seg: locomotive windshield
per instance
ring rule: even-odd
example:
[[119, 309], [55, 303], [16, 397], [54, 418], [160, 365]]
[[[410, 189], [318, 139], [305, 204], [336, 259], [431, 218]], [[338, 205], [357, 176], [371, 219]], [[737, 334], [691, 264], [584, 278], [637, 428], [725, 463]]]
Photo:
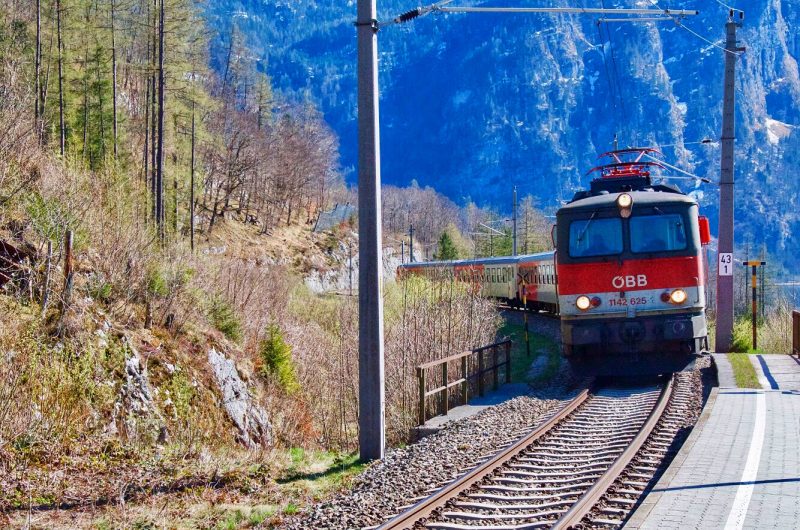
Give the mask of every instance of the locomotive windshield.
[[630, 236], [631, 252], [638, 253], [682, 250], [687, 248], [687, 240], [685, 230], [685, 224], [681, 215], [677, 214], [663, 214], [648, 216], [634, 216], [630, 218]]
[[623, 248], [622, 221], [618, 218], [593, 219], [575, 220], [570, 223], [569, 251], [570, 257], [585, 257], [618, 254], [622, 252]]

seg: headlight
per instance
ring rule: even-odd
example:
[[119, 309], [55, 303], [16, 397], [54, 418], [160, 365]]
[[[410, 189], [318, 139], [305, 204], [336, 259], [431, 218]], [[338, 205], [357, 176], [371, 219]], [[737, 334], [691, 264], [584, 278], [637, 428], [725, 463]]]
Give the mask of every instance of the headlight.
[[681, 289], [675, 289], [670, 295], [670, 301], [674, 304], [683, 304], [687, 299], [687, 295], [685, 291]]
[[617, 198], [616, 202], [619, 209], [620, 216], [625, 219], [629, 218], [632, 213], [632, 205], [633, 201], [632, 196], [626, 193], [621, 193]]
[[589, 297], [582, 295], [577, 298], [576, 303], [577, 308], [583, 311], [588, 310], [591, 306], [591, 301]]
[[632, 206], [632, 196], [626, 193], [623, 193], [618, 196], [617, 200], [617, 204], [620, 209], [629, 208]]

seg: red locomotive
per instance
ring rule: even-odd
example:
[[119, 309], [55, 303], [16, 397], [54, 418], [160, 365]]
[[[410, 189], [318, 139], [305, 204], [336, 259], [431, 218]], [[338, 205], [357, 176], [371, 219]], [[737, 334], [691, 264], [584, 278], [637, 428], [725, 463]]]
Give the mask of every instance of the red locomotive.
[[673, 186], [653, 183], [650, 170], [663, 167], [653, 158], [654, 149], [641, 148], [614, 151], [600, 155], [613, 161], [589, 172], [600, 174], [591, 181], [590, 189], [578, 192], [570, 203], [559, 209], [554, 231], [555, 251], [541, 254], [444, 262], [412, 263], [401, 266], [398, 275], [413, 273], [434, 277], [451, 277], [474, 284], [483, 295], [507, 300], [511, 304], [560, 314], [564, 356], [575, 366], [594, 373], [651, 372], [679, 369], [695, 354], [707, 348], [704, 244], [710, 240], [708, 220], [699, 216], [697, 202]]

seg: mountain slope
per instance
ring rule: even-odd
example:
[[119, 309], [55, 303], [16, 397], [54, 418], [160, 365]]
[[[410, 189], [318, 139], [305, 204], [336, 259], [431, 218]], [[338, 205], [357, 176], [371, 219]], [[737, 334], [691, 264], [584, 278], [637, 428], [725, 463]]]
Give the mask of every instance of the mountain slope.
[[[728, 11], [717, 3], [683, 3], [672, 8], [701, 8], [701, 16], [685, 20], [683, 29], [673, 22], [598, 25], [596, 17], [549, 15], [429, 15], [408, 25], [387, 27], [380, 31], [382, 166], [384, 182], [402, 185], [416, 179], [421, 185], [432, 185], [458, 202], [466, 197], [499, 206], [509, 202], [511, 184], [542, 198], [543, 206], [554, 207], [587, 181], [582, 176], [597, 154], [611, 147], [616, 132], [622, 145], [661, 144], [668, 161], [701, 176], [718, 179], [719, 145], [694, 143], [706, 138], [718, 139], [721, 126], [723, 51], [691, 33], [693, 31], [721, 45]], [[737, 242], [753, 250], [764, 245], [784, 257], [800, 249], [790, 234], [800, 227], [796, 170], [800, 165], [800, 76], [798, 69], [800, 15], [787, 0], [748, 0], [735, 3], [746, 14], [739, 38], [748, 49], [740, 60], [737, 79], [737, 220]], [[225, 35], [234, 23], [279, 90], [316, 101], [340, 136], [343, 164], [351, 170], [356, 161], [355, 19], [355, 2], [250, 0], [227, 0], [206, 6], [208, 19]], [[715, 222], [717, 187], [703, 184], [696, 193]], [[383, 21], [415, 5], [393, 0], [378, 3]], [[654, 2], [606, 1], [606, 7], [650, 7]], [[227, 45], [224, 39], [215, 43], [216, 57], [223, 58]], [[599, 8], [600, 2], [578, 1], [577, 5]], [[688, 180], [680, 183], [685, 188], [695, 186]], [[558, 0], [551, 5], [576, 5]]]

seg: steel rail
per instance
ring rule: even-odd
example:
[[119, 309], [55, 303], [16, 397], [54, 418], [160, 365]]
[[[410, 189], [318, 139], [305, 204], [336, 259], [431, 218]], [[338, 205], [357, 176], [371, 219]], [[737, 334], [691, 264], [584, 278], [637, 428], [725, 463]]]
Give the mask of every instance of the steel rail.
[[549, 432], [559, 423], [587, 401], [589, 394], [589, 390], [585, 389], [547, 421], [530, 433], [499, 454], [485, 462], [467, 474], [414, 505], [377, 528], [381, 530], [410, 529], [421, 519], [427, 517], [450, 500], [459, 494], [485, 478], [507, 462], [521, 453], [537, 440]]
[[577, 526], [602, 497], [637, 454], [660, 420], [668, 404], [673, 391], [675, 377], [673, 375], [662, 390], [657, 403], [637, 435], [627, 448], [615, 461], [612, 465], [582, 497], [551, 527], [555, 530], [565, 530]]

